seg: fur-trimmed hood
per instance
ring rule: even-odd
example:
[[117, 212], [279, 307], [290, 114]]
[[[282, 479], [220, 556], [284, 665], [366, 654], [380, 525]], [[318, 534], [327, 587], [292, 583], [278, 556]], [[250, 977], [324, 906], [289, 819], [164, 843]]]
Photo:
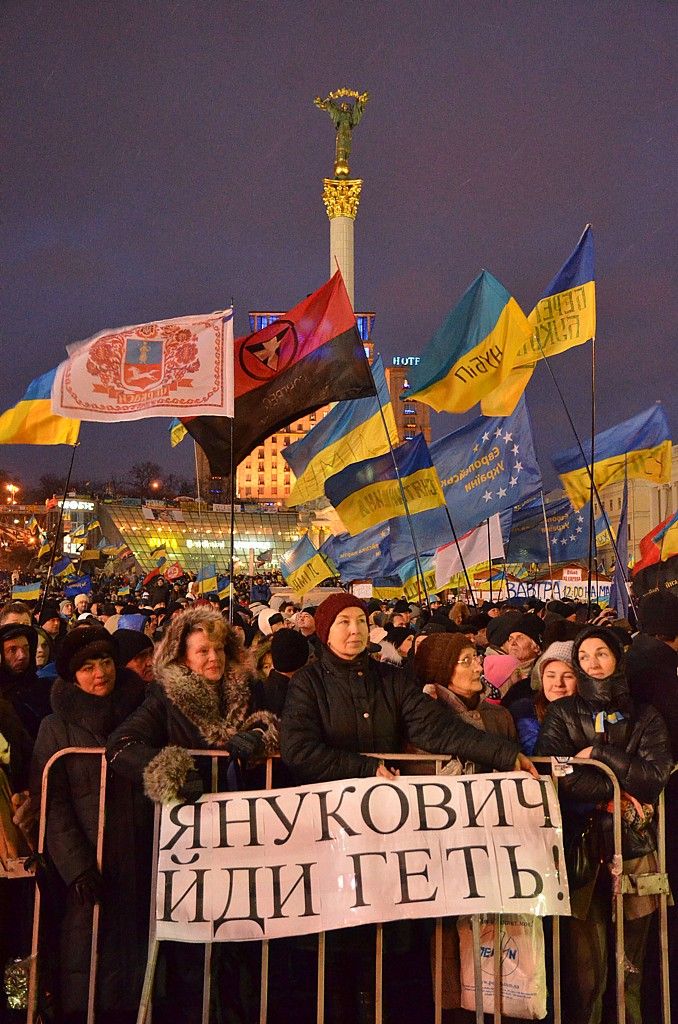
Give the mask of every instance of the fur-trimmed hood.
[[[236, 634], [216, 611], [202, 607], [188, 610], [174, 617], [155, 654], [154, 661], [155, 679], [167, 698], [198, 730], [210, 746], [224, 747], [236, 733], [257, 727], [262, 729], [266, 754], [276, 752], [278, 748], [277, 719], [269, 712], [252, 712], [252, 693], [250, 681], [253, 674], [252, 660], [241, 644]], [[179, 659], [187, 634], [211, 622], [221, 623], [226, 629], [224, 644], [226, 659], [226, 669], [223, 679], [216, 685], [209, 682], [180, 663]]]

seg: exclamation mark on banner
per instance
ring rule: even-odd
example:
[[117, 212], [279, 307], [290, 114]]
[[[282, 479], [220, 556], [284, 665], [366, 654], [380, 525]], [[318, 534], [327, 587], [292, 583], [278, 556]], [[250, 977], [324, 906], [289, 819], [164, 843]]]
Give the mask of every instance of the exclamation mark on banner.
[[[561, 885], [560, 866], [560, 859], [559, 848], [553, 845], [552, 850], [555, 868], [559, 886]], [[559, 890], [557, 898], [562, 901], [564, 898], [564, 894], [562, 890]]]

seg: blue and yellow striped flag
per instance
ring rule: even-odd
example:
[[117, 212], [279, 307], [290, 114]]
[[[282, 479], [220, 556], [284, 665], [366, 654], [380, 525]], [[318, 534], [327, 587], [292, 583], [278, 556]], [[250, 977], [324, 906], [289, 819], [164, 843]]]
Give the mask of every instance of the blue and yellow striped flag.
[[316, 549], [308, 537], [304, 535], [295, 545], [282, 556], [280, 563], [281, 572], [286, 583], [297, 593], [302, 596], [323, 581], [332, 577], [332, 573], [327, 563], [323, 557]]
[[408, 373], [409, 389], [400, 397], [423, 402], [437, 411], [465, 412], [502, 383], [514, 367], [517, 353], [529, 340], [531, 332], [530, 324], [515, 300], [498, 280], [484, 269], [471, 285], [428, 344], [418, 365]]
[[31, 515], [26, 523], [26, 527], [31, 534], [39, 533], [40, 529], [39, 524], [35, 516], [36, 515]]
[[45, 445], [62, 444], [75, 445], [78, 439], [80, 424], [79, 420], [59, 416], [52, 413], [51, 395], [52, 387], [57, 371], [56, 367], [30, 383], [23, 397], [16, 405], [0, 415], [0, 444], [30, 444]]
[[16, 600], [31, 601], [36, 601], [40, 598], [41, 590], [41, 586], [40, 581], [34, 581], [27, 584], [13, 586], [11, 592], [12, 599]]
[[76, 571], [70, 559], [66, 556], [65, 556], [53, 565], [53, 575], [58, 578], [65, 578], [75, 573]]
[[93, 531], [96, 529], [101, 529], [101, 525], [99, 520], [95, 519], [88, 524], [86, 529], [88, 533]]
[[[593, 472], [596, 488], [600, 490], [627, 477], [660, 484], [670, 482], [672, 454], [669, 423], [661, 403], [657, 403], [649, 409], [595, 436], [593, 452], [594, 460]], [[554, 456], [552, 460], [563, 486], [575, 509], [581, 509], [589, 499], [590, 479], [587, 467], [591, 460], [591, 438], [582, 445], [586, 457], [585, 461], [578, 447], [573, 447]]]
[[170, 438], [172, 447], [176, 447], [185, 437], [188, 432], [186, 428], [178, 418], [174, 418], [170, 421], [169, 428]]
[[434, 555], [425, 555], [420, 558], [421, 569], [423, 573], [425, 589], [422, 585], [422, 580], [418, 570], [416, 560], [411, 559], [397, 567], [397, 573], [402, 582], [402, 591], [408, 601], [417, 603], [425, 601], [425, 591], [430, 595], [440, 589], [436, 585], [436, 567], [434, 561]]
[[[325, 482], [325, 493], [334, 506], [347, 531], [353, 535], [386, 521], [406, 514], [393, 457], [390, 452], [348, 467]], [[445, 498], [423, 435], [419, 434], [415, 438], [396, 447], [393, 453], [410, 513], [414, 514], [445, 505]]]
[[[378, 395], [350, 401], [340, 402], [303, 438], [282, 450], [283, 457], [297, 477], [290, 495], [285, 502], [287, 506], [294, 506], [323, 496], [325, 480], [351, 464], [389, 452], [389, 438], [392, 445], [398, 445], [399, 438], [381, 358], [377, 356], [372, 366], [372, 372]], [[388, 429], [388, 437], [380, 411], [380, 403]]]
[[53, 546], [51, 542], [45, 538], [45, 539], [41, 541], [41, 545], [37, 555], [39, 560], [51, 551]]
[[198, 593], [203, 594], [216, 593], [218, 588], [216, 570], [216, 563], [207, 563], [199, 571], [196, 575], [196, 582], [198, 585]]
[[550, 357], [587, 342], [595, 336], [596, 326], [595, 274], [594, 265], [594, 246], [591, 228], [587, 225], [574, 251], [552, 280], [528, 317], [532, 333], [528, 341], [518, 350], [514, 369], [498, 387], [482, 399], [481, 408], [485, 416], [504, 416], [511, 415], [531, 378], [537, 361], [545, 357]]

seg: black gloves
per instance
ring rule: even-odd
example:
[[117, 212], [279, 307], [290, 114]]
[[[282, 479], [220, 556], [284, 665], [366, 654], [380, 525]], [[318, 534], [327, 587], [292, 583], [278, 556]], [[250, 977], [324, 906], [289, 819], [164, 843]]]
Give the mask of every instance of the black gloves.
[[187, 803], [194, 803], [202, 796], [204, 791], [201, 776], [195, 769], [190, 769], [187, 774], [184, 782], [178, 792], [177, 797], [180, 800]]
[[70, 888], [74, 893], [80, 905], [84, 906], [88, 904], [100, 903], [102, 898], [103, 890], [103, 880], [96, 866], [87, 869], [71, 883]]
[[235, 734], [226, 746], [231, 755], [244, 763], [251, 759], [255, 759], [263, 756], [265, 752], [265, 748], [261, 731], [257, 729], [250, 731], [245, 731]]

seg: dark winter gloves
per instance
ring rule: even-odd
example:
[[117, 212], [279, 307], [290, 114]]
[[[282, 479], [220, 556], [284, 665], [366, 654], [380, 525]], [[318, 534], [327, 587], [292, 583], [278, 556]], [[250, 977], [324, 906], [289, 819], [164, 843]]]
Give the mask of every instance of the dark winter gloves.
[[231, 755], [246, 764], [249, 760], [263, 757], [265, 752], [265, 748], [262, 731], [258, 729], [254, 729], [250, 731], [245, 731], [235, 734], [227, 744], [227, 749]]
[[184, 782], [178, 791], [177, 797], [180, 801], [188, 803], [194, 803], [202, 796], [204, 791], [201, 776], [195, 769], [190, 769], [187, 773]]
[[79, 903], [83, 906], [96, 903], [100, 903], [103, 895], [103, 880], [100, 873], [96, 867], [92, 867], [87, 869], [72, 882], [70, 887]]

